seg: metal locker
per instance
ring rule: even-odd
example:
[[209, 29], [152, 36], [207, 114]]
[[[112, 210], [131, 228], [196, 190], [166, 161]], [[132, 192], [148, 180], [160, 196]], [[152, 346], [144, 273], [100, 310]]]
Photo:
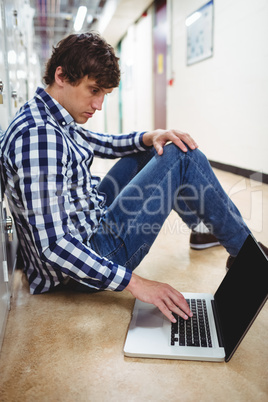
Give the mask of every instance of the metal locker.
[[[18, 20], [18, 14], [23, 15], [22, 10], [26, 3], [14, 0], [0, 0], [0, 138], [3, 134], [18, 109], [27, 99], [27, 73], [26, 50], [26, 43], [23, 39], [23, 23], [19, 27]], [[16, 264], [17, 248], [17, 241], [16, 232], [13, 226], [13, 221], [9, 211], [7, 202], [3, 194], [3, 189], [0, 188], [0, 350], [2, 344], [8, 312], [10, 307], [11, 287], [14, 269]]]

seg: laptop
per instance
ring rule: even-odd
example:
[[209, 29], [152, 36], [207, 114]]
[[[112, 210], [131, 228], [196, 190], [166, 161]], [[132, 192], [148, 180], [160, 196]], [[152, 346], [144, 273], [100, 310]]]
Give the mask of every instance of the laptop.
[[[182, 293], [188, 302], [193, 313], [193, 317], [185, 320], [179, 317], [176, 325], [172, 323], [153, 305], [136, 300], [124, 347], [124, 355], [130, 357], [138, 357], [191, 360], [212, 361], [219, 362], [224, 361], [228, 362], [233, 355], [268, 298], [268, 259], [252, 235], [249, 235], [234, 262], [221, 283], [214, 296], [206, 293]], [[200, 332], [195, 335], [195, 331]]]

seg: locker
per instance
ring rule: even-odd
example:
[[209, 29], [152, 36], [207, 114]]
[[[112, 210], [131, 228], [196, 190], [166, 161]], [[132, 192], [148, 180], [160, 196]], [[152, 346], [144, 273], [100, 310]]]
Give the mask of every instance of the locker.
[[0, 134], [6, 129], [10, 120], [11, 112], [11, 105], [9, 95], [8, 67], [7, 62], [6, 42], [5, 11], [3, 1], [4, 0], [0, 0], [0, 60], [0, 92], [1, 96], [0, 107]]
[[[38, 65], [33, 65], [30, 60], [29, 55], [34, 56], [32, 43], [33, 33], [33, 20], [34, 12], [27, 0], [22, 1], [16, 0], [0, 0], [0, 138], [3, 134], [17, 111], [29, 98], [31, 94], [29, 88], [34, 88], [38, 85], [30, 81], [32, 76], [38, 77]], [[0, 350], [2, 344], [8, 312], [10, 308], [10, 301], [12, 290], [12, 283], [14, 270], [16, 265], [17, 249], [17, 238], [11, 214], [10, 214], [6, 197], [3, 194], [3, 189], [0, 188]], [[33, 68], [37, 68], [37, 72], [33, 72]]]

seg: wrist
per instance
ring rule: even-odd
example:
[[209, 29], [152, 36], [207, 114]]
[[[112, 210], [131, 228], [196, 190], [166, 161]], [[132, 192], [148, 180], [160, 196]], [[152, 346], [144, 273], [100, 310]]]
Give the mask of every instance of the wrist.
[[132, 273], [131, 279], [130, 280], [128, 284], [125, 288], [125, 290], [129, 291], [132, 295], [135, 291], [135, 289], [137, 284], [137, 280], [138, 278], [136, 274]]
[[148, 147], [151, 147], [153, 144], [152, 137], [150, 132], [145, 132], [143, 135], [142, 140], [144, 145]]

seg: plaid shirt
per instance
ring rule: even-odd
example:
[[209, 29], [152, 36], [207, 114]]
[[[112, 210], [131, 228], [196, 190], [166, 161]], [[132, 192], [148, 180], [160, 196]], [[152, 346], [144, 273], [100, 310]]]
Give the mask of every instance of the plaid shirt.
[[5, 183], [7, 197], [15, 220], [24, 263], [24, 269], [29, 281], [31, 294], [36, 294], [48, 291], [64, 281], [68, 276], [95, 289], [120, 291], [126, 287], [131, 277], [131, 271], [96, 254], [90, 247], [90, 238], [97, 229], [101, 218], [105, 213], [105, 195], [98, 191], [99, 178], [91, 175], [90, 170], [94, 155], [101, 157], [114, 158], [146, 149], [142, 141], [142, 133], [134, 132], [127, 135], [107, 135], [90, 132], [77, 125], [69, 113], [42, 89], [38, 88], [33, 99], [24, 105], [17, 114], [1, 141], [3, 178]]

